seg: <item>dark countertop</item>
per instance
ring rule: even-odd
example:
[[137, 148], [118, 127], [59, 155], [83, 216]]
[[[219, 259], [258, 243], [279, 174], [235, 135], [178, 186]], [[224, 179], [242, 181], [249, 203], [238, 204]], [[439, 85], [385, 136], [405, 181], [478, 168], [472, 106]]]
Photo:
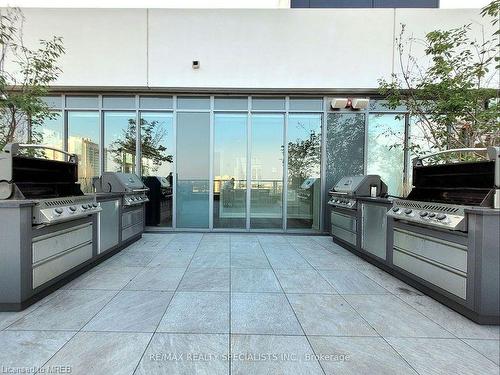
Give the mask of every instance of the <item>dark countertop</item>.
[[11, 199], [9, 200], [0, 200], [0, 208], [13, 208], [30, 206], [34, 206], [37, 202], [33, 200], [17, 200]]
[[471, 208], [466, 208], [465, 211], [467, 213], [479, 215], [490, 215], [499, 216], [500, 214], [500, 209], [496, 209], [488, 207], [469, 207]]

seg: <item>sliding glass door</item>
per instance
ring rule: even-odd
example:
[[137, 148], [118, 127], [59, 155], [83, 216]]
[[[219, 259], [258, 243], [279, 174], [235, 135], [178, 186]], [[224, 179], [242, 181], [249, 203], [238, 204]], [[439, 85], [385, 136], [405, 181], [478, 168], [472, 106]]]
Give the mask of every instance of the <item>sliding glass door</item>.
[[281, 229], [283, 225], [283, 154], [284, 119], [284, 114], [252, 114], [251, 119], [251, 193], [250, 216], [250, 229]]
[[146, 222], [148, 226], [165, 227], [172, 227], [173, 217], [173, 183], [174, 161], [174, 146], [175, 142], [173, 128], [173, 114], [168, 112], [164, 112], [142, 111], [140, 115], [141, 159], [141, 169], [143, 181], [149, 189], [149, 201], [146, 206]]
[[290, 114], [288, 118], [287, 141], [288, 174], [287, 179], [287, 229], [310, 229], [319, 230], [320, 225], [321, 189], [320, 171], [321, 167], [321, 128], [322, 114]]
[[209, 228], [209, 202], [210, 160], [210, 113], [189, 112], [183, 113], [177, 113], [177, 175], [176, 204], [177, 228], [199, 228], [204, 229]]
[[246, 225], [247, 153], [247, 114], [231, 113], [216, 113], [214, 116], [214, 163], [213, 228], [234, 228], [245, 229]]

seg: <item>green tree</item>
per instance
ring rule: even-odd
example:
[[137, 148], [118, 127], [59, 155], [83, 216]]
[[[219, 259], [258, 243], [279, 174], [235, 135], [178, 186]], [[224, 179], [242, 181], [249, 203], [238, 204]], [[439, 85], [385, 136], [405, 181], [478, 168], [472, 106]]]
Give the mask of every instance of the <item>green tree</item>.
[[[498, 84], [499, 70], [498, 20], [500, 0], [496, 0], [481, 11], [483, 16], [492, 18], [491, 22], [495, 30], [492, 35], [487, 35], [483, 28], [482, 40], [475, 40], [470, 36], [471, 24], [449, 30], [437, 30], [427, 33], [424, 40], [420, 40], [406, 34], [405, 25], [402, 25], [400, 34], [396, 41], [400, 74], [392, 74], [391, 80], [379, 79], [379, 91], [387, 100], [387, 107], [393, 109], [399, 106], [406, 107], [416, 126], [420, 127], [419, 131], [433, 150], [440, 150], [454, 148], [482, 147], [499, 144], [500, 136], [500, 129], [498, 121], [499, 99]], [[422, 59], [413, 54], [412, 47], [417, 43], [424, 44], [426, 57], [429, 62], [426, 67], [421, 63]], [[411, 144], [413, 154], [418, 154], [428, 150], [421, 150], [422, 141]], [[466, 153], [458, 158], [467, 158]]]
[[41, 98], [48, 93], [48, 85], [56, 80], [62, 71], [56, 64], [65, 51], [63, 45], [62, 38], [55, 36], [47, 40], [41, 39], [37, 48], [31, 49], [25, 46], [23, 40], [23, 26], [24, 18], [22, 12], [16, 8], [0, 9], [0, 147], [15, 140], [22, 139], [30, 143], [38, 143], [42, 141], [42, 136], [38, 128], [45, 119], [52, 119], [57, 116]]
[[[166, 129], [160, 125], [159, 121], [148, 121], [141, 118], [141, 149], [143, 174], [147, 175], [152, 172], [156, 172], [163, 162], [173, 163], [173, 156], [167, 153], [167, 148], [162, 144], [167, 134]], [[122, 130], [122, 136], [111, 144], [110, 151], [113, 156], [113, 161], [120, 166], [123, 171], [130, 172], [135, 164], [136, 146], [136, 123], [135, 119], [130, 118], [126, 129]], [[129, 158], [130, 162], [126, 159]]]

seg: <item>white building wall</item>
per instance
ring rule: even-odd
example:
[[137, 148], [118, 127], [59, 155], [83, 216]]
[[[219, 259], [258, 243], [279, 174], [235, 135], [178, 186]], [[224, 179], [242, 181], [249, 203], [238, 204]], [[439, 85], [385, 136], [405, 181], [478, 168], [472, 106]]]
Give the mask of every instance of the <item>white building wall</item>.
[[[197, 89], [321, 91], [376, 88], [378, 79], [398, 70], [393, 41], [402, 23], [406, 23], [408, 32], [423, 37], [426, 32], [439, 28], [449, 28], [472, 23], [475, 35], [480, 38], [482, 24], [489, 28], [488, 22], [480, 17], [477, 9], [452, 10], [436, 9], [264, 9], [258, 10], [176, 9], [25, 9], [25, 39], [30, 46], [38, 39], [58, 35], [63, 36], [67, 52], [60, 62], [63, 72], [55, 86], [65, 88], [126, 88], [188, 90]], [[193, 71], [191, 65], [192, 60], [200, 60], [201, 68]]]

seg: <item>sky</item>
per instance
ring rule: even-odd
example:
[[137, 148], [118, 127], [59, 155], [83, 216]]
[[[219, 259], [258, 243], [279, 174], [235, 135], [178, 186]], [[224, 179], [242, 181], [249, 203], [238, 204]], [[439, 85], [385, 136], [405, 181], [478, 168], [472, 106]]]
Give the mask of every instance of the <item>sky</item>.
[[[103, 7], [142, 8], [147, 7], [152, 8], [156, 7], [161, 8], [288, 8], [291, 0], [0, 0], [0, 7], [10, 6], [27, 7], [89, 7], [87, 8]], [[440, 0], [441, 8], [480, 8], [487, 4], [490, 0]]]

